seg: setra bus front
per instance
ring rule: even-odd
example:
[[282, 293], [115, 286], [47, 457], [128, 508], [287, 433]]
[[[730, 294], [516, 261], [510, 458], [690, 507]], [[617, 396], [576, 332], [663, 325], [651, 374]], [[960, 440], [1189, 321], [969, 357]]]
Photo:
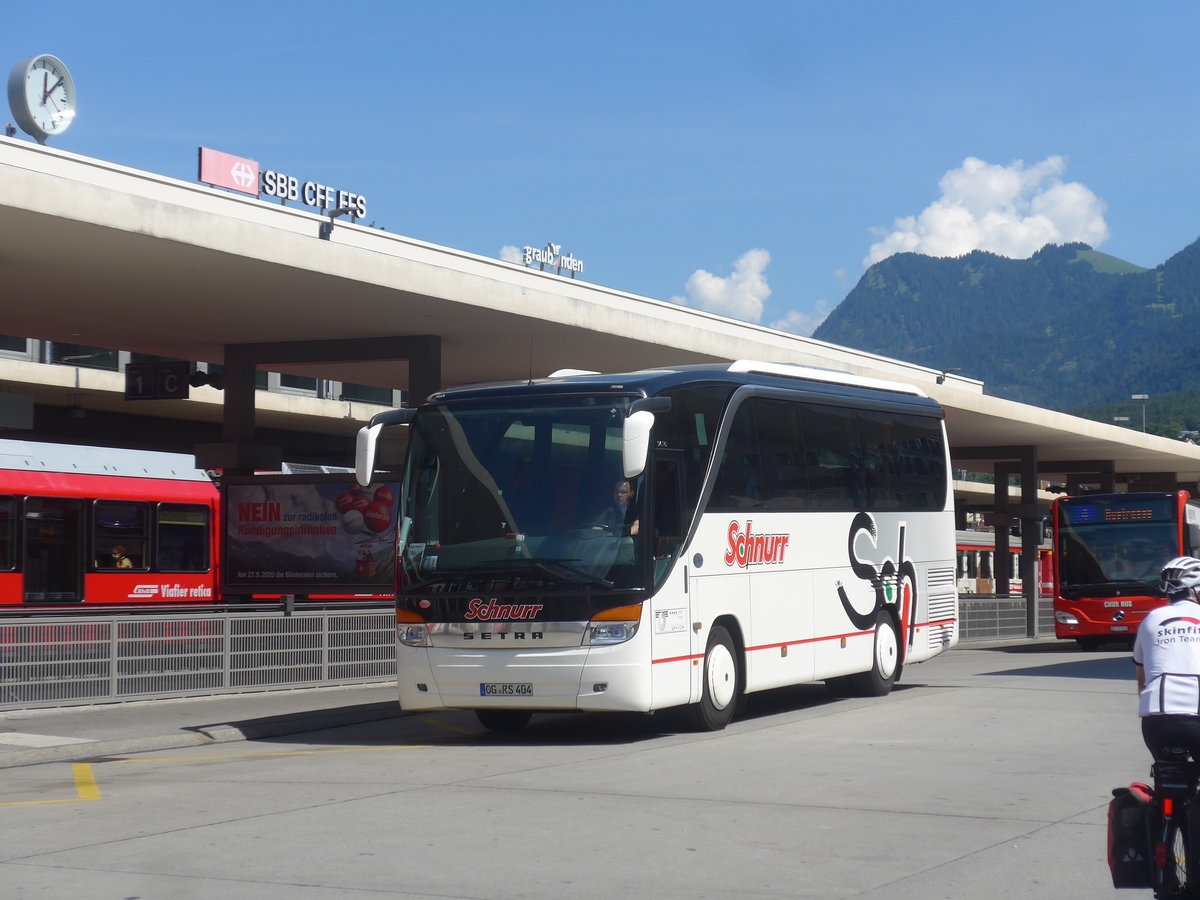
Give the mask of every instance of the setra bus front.
[[1131, 641], [1147, 612], [1165, 602], [1157, 586], [1163, 564], [1177, 556], [1195, 553], [1200, 540], [1200, 507], [1185, 491], [1100, 494], [1058, 498], [1054, 503], [1054, 619], [1057, 638], [1075, 639], [1083, 649], [1093, 649], [1106, 640], [1123, 638]]
[[[650, 425], [654, 401], [637, 396], [583, 394], [540, 396], [533, 394], [494, 401], [483, 397], [437, 402], [380, 416], [380, 424], [409, 424], [397, 548], [397, 625], [399, 701], [406, 710], [474, 709], [487, 727], [500, 729], [521, 727], [533, 710], [651, 710], [650, 630], [644, 623], [643, 605], [652, 584], [666, 576], [679, 541], [682, 512], [673, 479], [661, 478], [650, 519], [650, 477], [645, 473]], [[370, 428], [360, 434], [360, 481], [369, 480], [373, 470]]]

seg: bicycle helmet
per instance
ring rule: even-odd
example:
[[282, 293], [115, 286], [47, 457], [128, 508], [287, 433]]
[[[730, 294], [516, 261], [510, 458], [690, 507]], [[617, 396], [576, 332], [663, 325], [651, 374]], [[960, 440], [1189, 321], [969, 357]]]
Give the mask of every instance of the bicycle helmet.
[[1162, 591], [1171, 602], [1193, 598], [1200, 589], [1200, 559], [1186, 556], [1176, 558], [1167, 563], [1162, 570], [1160, 578], [1160, 587]]

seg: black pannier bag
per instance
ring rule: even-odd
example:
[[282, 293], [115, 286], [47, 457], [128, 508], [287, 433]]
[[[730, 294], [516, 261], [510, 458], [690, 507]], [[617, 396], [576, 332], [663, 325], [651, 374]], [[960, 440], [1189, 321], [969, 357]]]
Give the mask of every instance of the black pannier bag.
[[1152, 886], [1151, 813], [1153, 802], [1153, 790], [1144, 783], [1134, 783], [1129, 786], [1114, 789], [1108, 815], [1108, 861], [1114, 888], [1148, 888]]

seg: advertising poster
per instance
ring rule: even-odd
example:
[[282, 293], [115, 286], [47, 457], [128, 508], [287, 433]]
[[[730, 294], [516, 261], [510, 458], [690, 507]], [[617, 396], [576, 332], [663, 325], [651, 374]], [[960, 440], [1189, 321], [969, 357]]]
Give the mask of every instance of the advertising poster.
[[229, 479], [222, 484], [222, 508], [224, 548], [222, 579], [226, 593], [369, 594], [390, 594], [394, 593], [396, 528], [399, 484], [385, 483], [363, 488], [350, 475], [257, 476]]

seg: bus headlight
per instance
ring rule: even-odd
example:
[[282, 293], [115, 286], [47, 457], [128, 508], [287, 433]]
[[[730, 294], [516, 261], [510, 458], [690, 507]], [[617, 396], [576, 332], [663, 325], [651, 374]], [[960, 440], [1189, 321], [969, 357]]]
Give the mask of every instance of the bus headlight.
[[1077, 617], [1071, 613], [1064, 611], [1055, 611], [1055, 620], [1060, 624], [1070, 626], [1074, 626], [1079, 624], [1079, 621]]
[[407, 646], [418, 647], [426, 647], [430, 646], [428, 626], [420, 615], [414, 612], [398, 608], [396, 612], [396, 635], [399, 642]]
[[623, 643], [633, 638], [639, 627], [642, 609], [642, 603], [628, 605], [605, 610], [595, 615], [589, 623], [586, 642], [591, 645], [609, 645]]

